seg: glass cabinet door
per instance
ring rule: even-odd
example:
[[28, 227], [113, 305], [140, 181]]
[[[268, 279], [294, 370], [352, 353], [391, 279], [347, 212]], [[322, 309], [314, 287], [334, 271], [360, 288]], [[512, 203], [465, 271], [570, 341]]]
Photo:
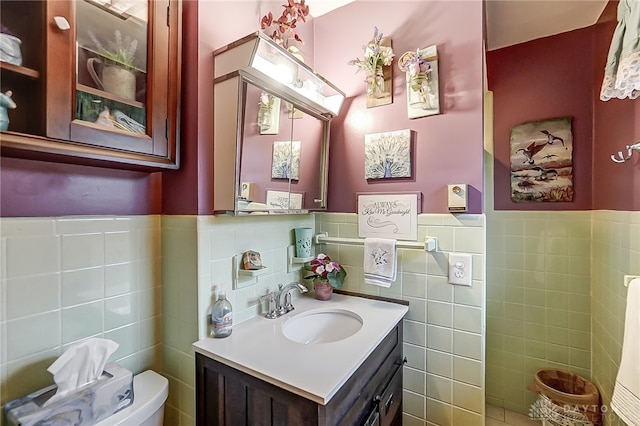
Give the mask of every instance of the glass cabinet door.
[[0, 89], [11, 94], [18, 107], [10, 111], [8, 128], [0, 128], [0, 145], [3, 155], [34, 159], [128, 168], [176, 169], [179, 165], [179, 114], [181, 59], [181, 0], [41, 0], [19, 1], [0, 0], [0, 18], [3, 30], [20, 39], [24, 60], [21, 64], [8, 63], [0, 56]]
[[179, 113], [181, 74], [181, 0], [0, 0], [0, 16], [4, 38], [15, 37], [20, 39], [24, 61], [20, 64], [7, 63], [0, 55], [0, 89], [11, 94], [18, 107], [9, 111], [9, 128], [0, 128], [0, 145], [4, 155], [33, 159], [138, 169], [178, 168], [179, 164]]
[[147, 0], [84, 0], [76, 2], [76, 33], [75, 120], [81, 120], [82, 124], [115, 131], [143, 135], [147, 135], [147, 43], [149, 15]]

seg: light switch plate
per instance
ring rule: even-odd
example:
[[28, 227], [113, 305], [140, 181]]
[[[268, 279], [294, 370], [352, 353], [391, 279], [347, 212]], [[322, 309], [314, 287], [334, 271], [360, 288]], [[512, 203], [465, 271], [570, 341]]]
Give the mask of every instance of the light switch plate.
[[245, 199], [245, 200], [252, 201], [254, 198], [254, 188], [255, 186], [253, 182], [242, 182], [241, 185], [241, 197]]
[[459, 285], [472, 286], [472, 254], [456, 253], [449, 253], [449, 283]]

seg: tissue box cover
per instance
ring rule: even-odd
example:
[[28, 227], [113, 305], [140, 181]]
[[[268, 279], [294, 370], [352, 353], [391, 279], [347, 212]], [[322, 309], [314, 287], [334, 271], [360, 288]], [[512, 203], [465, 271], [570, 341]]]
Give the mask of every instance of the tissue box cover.
[[107, 363], [100, 378], [80, 388], [48, 406], [42, 406], [56, 391], [56, 385], [52, 385], [7, 403], [4, 408], [7, 424], [12, 426], [83, 425], [92, 425], [106, 418], [127, 407], [133, 403], [133, 373], [115, 363]]

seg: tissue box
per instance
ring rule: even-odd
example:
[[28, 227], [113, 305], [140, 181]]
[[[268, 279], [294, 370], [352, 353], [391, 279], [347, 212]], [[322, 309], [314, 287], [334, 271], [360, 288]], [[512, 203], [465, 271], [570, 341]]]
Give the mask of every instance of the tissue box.
[[86, 385], [45, 407], [44, 403], [55, 394], [57, 386], [53, 385], [39, 390], [25, 396], [9, 402], [4, 407], [5, 414], [8, 426], [57, 425], [92, 425], [133, 404], [133, 373], [115, 363], [107, 363], [100, 378]]

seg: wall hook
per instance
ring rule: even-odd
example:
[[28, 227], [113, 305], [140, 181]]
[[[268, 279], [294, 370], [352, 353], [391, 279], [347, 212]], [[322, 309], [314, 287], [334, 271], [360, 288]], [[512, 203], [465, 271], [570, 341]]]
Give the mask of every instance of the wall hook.
[[626, 149], [627, 151], [626, 155], [621, 151], [618, 152], [616, 157], [615, 155], [611, 155], [611, 160], [617, 163], [623, 163], [627, 161], [631, 158], [634, 151], [640, 151], [640, 142], [636, 142], [635, 144], [631, 145], [626, 145]]

